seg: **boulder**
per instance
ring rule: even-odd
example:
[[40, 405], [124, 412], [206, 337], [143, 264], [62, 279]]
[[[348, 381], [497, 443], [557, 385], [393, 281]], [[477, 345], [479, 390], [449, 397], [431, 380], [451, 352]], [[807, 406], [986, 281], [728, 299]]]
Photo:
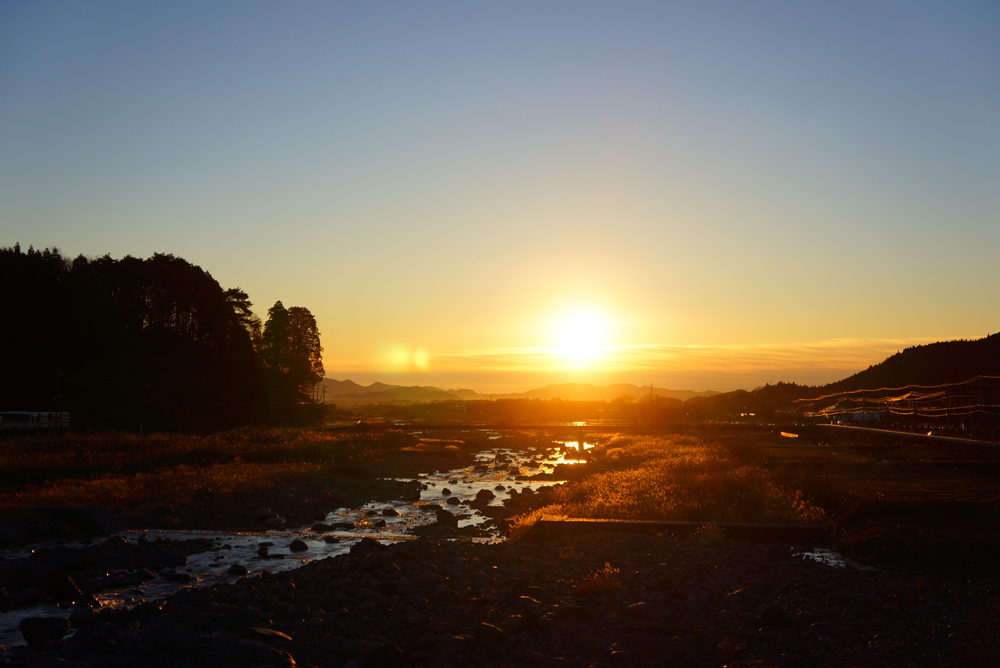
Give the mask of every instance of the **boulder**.
[[442, 509], [437, 511], [437, 524], [441, 526], [454, 529], [458, 529], [458, 520], [456, 516], [450, 512]]
[[293, 552], [298, 552], [305, 551], [309, 549], [307, 544], [303, 541], [299, 539], [295, 539], [289, 544], [288, 549]]
[[79, 550], [62, 545], [57, 545], [49, 550], [43, 557], [43, 562], [46, 566], [50, 566], [63, 571], [77, 571], [85, 568], [87, 563], [86, 556]]
[[232, 564], [226, 572], [230, 575], [245, 575], [248, 573], [247, 569], [243, 565], [237, 564]]
[[458, 505], [462, 502], [456, 497], [451, 497], [447, 499], [446, 503], [449, 505]]
[[56, 617], [30, 617], [20, 620], [19, 627], [22, 635], [29, 646], [36, 646], [52, 640], [60, 639], [68, 633], [71, 625], [68, 619]]
[[371, 538], [366, 537], [351, 547], [350, 552], [353, 555], [359, 555], [364, 556], [373, 554], [376, 552], [387, 549], [386, 546]]
[[490, 500], [495, 498], [495, 494], [491, 491], [486, 489], [483, 489], [476, 493], [476, 500]]
[[365, 662], [365, 668], [401, 668], [403, 665], [403, 653], [396, 645], [386, 644], [375, 648], [368, 656]]
[[382, 515], [386, 517], [397, 517], [401, 514], [393, 508], [386, 508], [382, 510]]
[[783, 625], [789, 623], [789, 618], [785, 610], [779, 606], [769, 606], [763, 610], [760, 616], [760, 620], [763, 625], [771, 626], [778, 625]]
[[473, 635], [479, 642], [490, 642], [494, 643], [503, 641], [506, 636], [506, 632], [494, 625], [485, 622], [481, 622], [474, 627]]

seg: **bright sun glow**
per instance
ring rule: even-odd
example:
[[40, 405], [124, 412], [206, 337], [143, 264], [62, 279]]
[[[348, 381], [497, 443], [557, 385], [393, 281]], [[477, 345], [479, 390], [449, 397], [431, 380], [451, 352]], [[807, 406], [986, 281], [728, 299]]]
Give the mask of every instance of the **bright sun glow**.
[[562, 355], [573, 360], [580, 361], [595, 359], [603, 346], [606, 327], [602, 319], [597, 314], [590, 312], [579, 312], [571, 315], [561, 322], [558, 329], [558, 352]]

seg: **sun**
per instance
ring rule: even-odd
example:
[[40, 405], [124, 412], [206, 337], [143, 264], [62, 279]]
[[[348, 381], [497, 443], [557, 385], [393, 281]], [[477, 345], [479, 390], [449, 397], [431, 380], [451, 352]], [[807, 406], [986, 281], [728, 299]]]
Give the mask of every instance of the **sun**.
[[560, 355], [575, 361], [582, 361], [594, 359], [598, 356], [604, 344], [606, 325], [603, 319], [597, 314], [593, 312], [577, 312], [569, 315], [559, 324], [557, 331], [558, 346], [557, 350]]

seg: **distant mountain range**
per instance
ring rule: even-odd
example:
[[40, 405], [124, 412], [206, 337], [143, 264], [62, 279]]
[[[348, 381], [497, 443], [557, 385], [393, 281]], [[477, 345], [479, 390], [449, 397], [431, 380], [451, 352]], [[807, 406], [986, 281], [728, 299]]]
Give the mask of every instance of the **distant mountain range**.
[[720, 393], [712, 391], [673, 390], [661, 388], [641, 387], [629, 384], [616, 384], [603, 386], [581, 383], [552, 385], [520, 393], [492, 394], [482, 394], [469, 389], [444, 390], [430, 386], [398, 386], [378, 382], [364, 386], [349, 380], [340, 381], [326, 378], [322, 382], [326, 401], [339, 404], [362, 403], [459, 401], [499, 399], [560, 399], [578, 401], [610, 401], [626, 394], [636, 399], [652, 394], [684, 401], [696, 397], [709, 397]]
[[789, 407], [795, 399], [808, 399], [857, 390], [904, 387], [910, 385], [936, 385], [961, 382], [982, 375], [1000, 376], [1000, 333], [975, 340], [959, 340], [936, 343], [908, 348], [865, 370], [839, 381], [820, 386], [807, 386], [785, 383], [763, 386], [752, 391], [740, 390], [724, 393], [709, 391], [698, 392], [621, 384], [602, 386], [580, 383], [552, 385], [520, 393], [483, 394], [467, 389], [444, 390], [429, 386], [397, 386], [377, 382], [365, 387], [349, 380], [339, 381], [327, 378], [323, 382], [328, 402], [345, 404], [360, 403], [466, 401], [490, 399], [559, 399], [579, 401], [611, 401], [623, 395], [629, 395], [637, 399], [653, 394], [686, 402], [691, 409], [713, 413], [732, 411]]

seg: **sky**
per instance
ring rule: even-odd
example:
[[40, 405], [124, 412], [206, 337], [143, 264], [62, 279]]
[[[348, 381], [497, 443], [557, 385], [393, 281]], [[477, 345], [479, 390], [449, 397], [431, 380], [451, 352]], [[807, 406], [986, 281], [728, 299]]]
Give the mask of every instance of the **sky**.
[[309, 308], [318, 320], [329, 378], [519, 392], [553, 382], [628, 382], [676, 389], [727, 390], [783, 381], [817, 384], [844, 378], [910, 345], [995, 333], [1000, 293], [1000, 6], [995, 2], [443, 2], [287, 3], [231, 2], [0, 2], [0, 246], [58, 247], [67, 257], [173, 254], [205, 268], [225, 287], [243, 287], [261, 317], [275, 301]]

